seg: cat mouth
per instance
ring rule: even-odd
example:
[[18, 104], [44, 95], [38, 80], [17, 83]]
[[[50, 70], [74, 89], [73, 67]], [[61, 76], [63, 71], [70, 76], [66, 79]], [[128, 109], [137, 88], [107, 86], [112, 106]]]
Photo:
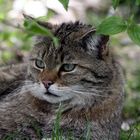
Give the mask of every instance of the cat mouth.
[[59, 97], [61, 96], [55, 94], [48, 91], [46, 91], [45, 94], [50, 96]]

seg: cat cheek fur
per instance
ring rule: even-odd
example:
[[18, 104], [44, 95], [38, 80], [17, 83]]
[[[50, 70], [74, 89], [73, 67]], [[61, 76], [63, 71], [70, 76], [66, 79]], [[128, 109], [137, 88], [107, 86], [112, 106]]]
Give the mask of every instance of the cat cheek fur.
[[[40, 99], [44, 99], [43, 98], [44, 93], [45, 95], [46, 89], [42, 83], [32, 83], [30, 84], [27, 80], [27, 85], [23, 86], [22, 91], [23, 92], [29, 92], [30, 93], [34, 96]], [[26, 82], [25, 83], [26, 85]]]

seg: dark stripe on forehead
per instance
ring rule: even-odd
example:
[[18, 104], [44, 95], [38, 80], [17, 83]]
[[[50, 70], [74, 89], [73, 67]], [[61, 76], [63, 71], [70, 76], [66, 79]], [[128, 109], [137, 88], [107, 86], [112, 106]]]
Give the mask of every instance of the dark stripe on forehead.
[[35, 49], [36, 47], [38, 51], [37, 52], [37, 56], [43, 59], [45, 55], [45, 53], [46, 53], [48, 48], [47, 45], [44, 41], [40, 42], [39, 42], [34, 45], [35, 47]]
[[66, 37], [67, 39], [71, 33], [80, 31], [80, 30], [86, 26], [88, 25], [85, 25], [79, 22], [74, 22], [76, 23], [70, 23], [68, 24], [64, 23], [56, 30], [55, 35], [57, 37], [60, 39], [61, 44], [65, 44]]
[[43, 60], [47, 52], [47, 50], [45, 49], [42, 54], [42, 58]]
[[54, 54], [55, 52], [55, 61], [58, 57], [59, 56], [61, 63], [62, 61], [61, 55], [63, 58], [62, 54], [63, 56], [63, 47], [59, 46], [60, 47], [56, 48]]
[[61, 56], [61, 62], [65, 61], [64, 60], [64, 53], [62, 53]]
[[61, 55], [61, 62], [65, 61], [63, 60], [66, 59], [68, 61], [72, 60], [70, 59], [74, 59], [74, 58], [70, 52], [68, 51], [64, 51], [66, 52], [62, 52]]
[[67, 24], [69, 23], [64, 23], [61, 25], [60, 26], [56, 31], [55, 34], [56, 35], [66, 32], [71, 31], [78, 31], [79, 29], [77, 28], [81, 26], [79, 25], [84, 25], [78, 22], [74, 22], [76, 23], [71, 23]]

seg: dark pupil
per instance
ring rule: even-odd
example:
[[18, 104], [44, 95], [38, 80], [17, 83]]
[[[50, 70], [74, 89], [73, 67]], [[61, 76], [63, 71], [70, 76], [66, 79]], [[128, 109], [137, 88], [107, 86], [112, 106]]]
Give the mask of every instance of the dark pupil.
[[35, 62], [37, 67], [39, 68], [43, 68], [42, 69], [46, 66], [44, 66], [44, 62], [41, 60], [36, 60], [36, 62]]
[[75, 65], [73, 64], [64, 64], [63, 66], [63, 70], [66, 71], [72, 71], [75, 67]]

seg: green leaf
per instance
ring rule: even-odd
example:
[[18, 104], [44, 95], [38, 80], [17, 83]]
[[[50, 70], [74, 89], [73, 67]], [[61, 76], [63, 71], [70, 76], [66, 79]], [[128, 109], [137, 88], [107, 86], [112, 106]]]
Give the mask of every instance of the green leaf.
[[120, 0], [112, 0], [113, 8], [116, 9], [118, 7]]
[[140, 0], [136, 0], [136, 5], [139, 6], [140, 4]]
[[53, 37], [52, 39], [55, 46], [56, 47], [60, 46], [59, 45], [59, 39], [57, 37]]
[[28, 32], [36, 34], [45, 35], [49, 35], [47, 36], [53, 37], [53, 35], [50, 30], [38, 24], [37, 21], [36, 21], [33, 19], [28, 19], [26, 18], [24, 22], [24, 26], [27, 31]]
[[36, 34], [48, 36], [52, 39], [55, 46], [56, 48], [59, 44], [59, 42], [58, 38], [56, 38], [50, 30], [45, 27], [44, 27], [37, 23], [39, 22], [35, 19], [31, 17], [25, 15], [24, 25], [25, 29], [28, 33], [30, 35], [35, 35]]
[[47, 21], [51, 18], [57, 13], [51, 9], [48, 9], [47, 16], [42, 16], [37, 18], [37, 20], [46, 21]]
[[55, 11], [54, 11], [50, 9], [48, 9], [47, 16], [47, 20], [48, 20], [53, 16], [55, 15]]
[[122, 17], [113, 16], [111, 17], [109, 17], [102, 21], [102, 22], [97, 28], [97, 33], [107, 35], [112, 35], [125, 31], [127, 29], [127, 25], [126, 21], [121, 18]]
[[66, 10], [68, 9], [69, 0], [59, 0]]
[[140, 45], [140, 26], [136, 24], [132, 24], [128, 27], [127, 32], [132, 41], [137, 44]]

